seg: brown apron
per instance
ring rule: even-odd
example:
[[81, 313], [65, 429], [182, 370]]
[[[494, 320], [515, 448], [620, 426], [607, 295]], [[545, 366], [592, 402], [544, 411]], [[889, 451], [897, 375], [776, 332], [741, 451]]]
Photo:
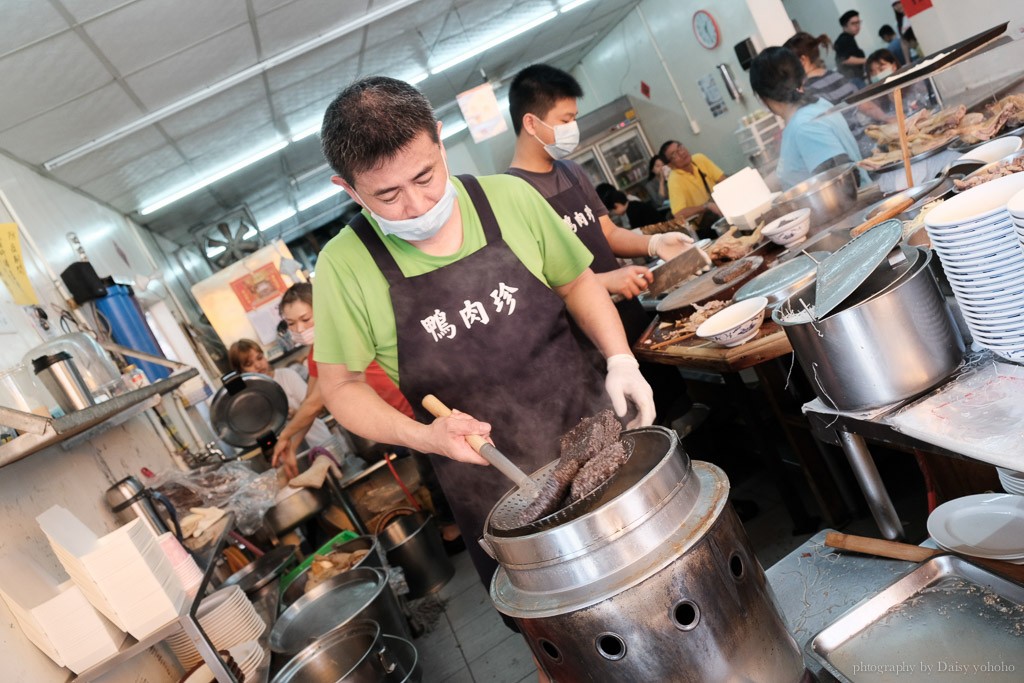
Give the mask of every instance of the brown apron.
[[[459, 175], [480, 218], [486, 239], [485, 246], [464, 258], [428, 273], [406, 278], [381, 239], [361, 213], [350, 223], [389, 283], [397, 330], [400, 387], [422, 423], [433, 420], [421, 407], [422, 398], [431, 392], [447, 405], [492, 425], [491, 437], [500, 450], [529, 474], [558, 456], [558, 438], [581, 419], [609, 406], [601, 375], [588, 362], [570, 330], [563, 300], [528, 270], [503, 240], [496, 218], [476, 178]], [[497, 565], [478, 545], [486, 515], [513, 484], [494, 468], [469, 465], [431, 454], [431, 460], [478, 572], [487, 586]]]

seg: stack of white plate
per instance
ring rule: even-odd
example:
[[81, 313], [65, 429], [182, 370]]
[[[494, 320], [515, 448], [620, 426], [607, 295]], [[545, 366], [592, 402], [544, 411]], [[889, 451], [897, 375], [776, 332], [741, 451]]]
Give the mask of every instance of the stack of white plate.
[[[244, 642], [257, 639], [267, 627], [253, 606], [238, 585], [221, 589], [202, 600], [197, 613], [198, 619], [202, 629], [217, 650], [229, 649]], [[166, 639], [168, 644], [179, 661], [189, 670], [201, 661], [201, 657], [188, 636], [182, 631]], [[241, 661], [235, 656], [236, 660], [241, 667]]]
[[939, 506], [932, 512], [927, 521], [927, 529], [932, 538], [941, 548], [964, 555], [1024, 564], [1024, 496], [1008, 494], [978, 494], [952, 500]]
[[1003, 487], [1006, 492], [1011, 494], [1024, 495], [1024, 472], [1018, 472], [1011, 470], [997, 467], [998, 476]]
[[254, 681], [256, 671], [264, 659], [265, 651], [256, 640], [249, 640], [229, 648], [228, 651], [239, 667], [244, 675], [244, 681]]
[[[925, 224], [933, 248], [938, 255], [967, 325], [976, 343], [1009, 360], [1024, 361], [1024, 251], [1020, 242], [1024, 237], [1024, 227], [1019, 238], [1007, 206], [1009, 201], [1024, 189], [1024, 174], [1015, 174], [994, 180], [966, 191], [945, 202], [926, 215]], [[1024, 226], [1024, 204], [1022, 199], [1019, 222]]]
[[59, 506], [54, 506], [37, 517], [53, 551], [70, 577], [93, 606], [118, 627], [140, 640], [177, 618], [186, 605], [187, 596], [173, 567], [161, 548], [154, 532], [137, 519], [102, 537], [98, 536], [69, 511]]

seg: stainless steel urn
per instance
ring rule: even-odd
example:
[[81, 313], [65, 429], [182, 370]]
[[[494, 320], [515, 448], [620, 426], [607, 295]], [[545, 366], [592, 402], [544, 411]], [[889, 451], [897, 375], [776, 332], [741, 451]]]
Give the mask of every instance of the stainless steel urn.
[[696, 683], [736, 681], [779, 683], [800, 681], [805, 672], [801, 651], [786, 626], [740, 522], [727, 502], [729, 482], [720, 468], [705, 462], [690, 463], [674, 432], [657, 426], [625, 432], [622, 438], [633, 454], [590, 512], [551, 528], [521, 530], [513, 523], [525, 502], [515, 489], [502, 498], [488, 516], [483, 543], [501, 565], [491, 583], [491, 597], [498, 610], [515, 619], [542, 668], [557, 683], [581, 681], [686, 681]]

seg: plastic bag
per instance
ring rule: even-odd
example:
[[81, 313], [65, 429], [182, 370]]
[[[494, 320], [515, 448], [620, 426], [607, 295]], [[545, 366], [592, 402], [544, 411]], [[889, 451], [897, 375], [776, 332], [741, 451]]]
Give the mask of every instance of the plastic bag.
[[274, 506], [279, 486], [276, 469], [270, 469], [260, 474], [256, 473], [245, 464], [236, 461], [185, 472], [176, 470], [159, 473], [153, 486], [170, 498], [180, 515], [187, 515], [190, 507], [217, 507], [235, 514], [235, 527], [244, 534], [252, 534], [260, 528], [267, 510]]

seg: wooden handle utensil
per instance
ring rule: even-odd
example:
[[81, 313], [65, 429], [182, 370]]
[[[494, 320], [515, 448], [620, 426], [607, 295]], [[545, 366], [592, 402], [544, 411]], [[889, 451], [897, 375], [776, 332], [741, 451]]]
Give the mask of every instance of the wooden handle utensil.
[[[466, 441], [471, 447], [486, 460], [517, 485], [523, 493], [535, 499], [539, 493], [538, 486], [529, 476], [513, 463], [493, 445], [489, 443], [480, 435], [466, 435]], [[452, 411], [434, 395], [426, 395], [422, 402], [423, 407], [435, 417], [446, 417], [451, 415]]]
[[[949, 553], [945, 550], [929, 548], [880, 539], [831, 532], [826, 535], [825, 546], [833, 548], [893, 559], [915, 562], [923, 562], [935, 556]], [[1024, 582], [1024, 566], [1002, 561], [988, 559], [953, 553], [974, 564], [1018, 582]]]
[[917, 201], [912, 197], [908, 196], [898, 203], [886, 210], [881, 212], [869, 220], [852, 229], [850, 233], [852, 237], [856, 237], [875, 227], [883, 222], [892, 218], [902, 213], [911, 207]]

